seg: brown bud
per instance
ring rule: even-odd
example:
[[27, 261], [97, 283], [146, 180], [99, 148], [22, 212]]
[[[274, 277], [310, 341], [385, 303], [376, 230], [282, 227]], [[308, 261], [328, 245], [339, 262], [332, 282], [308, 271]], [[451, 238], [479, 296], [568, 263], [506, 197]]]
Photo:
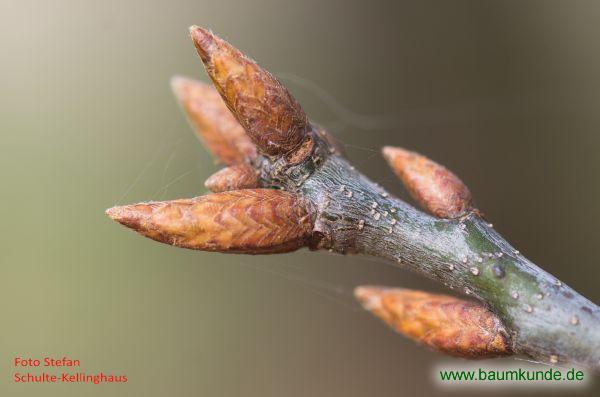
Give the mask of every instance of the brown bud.
[[469, 190], [459, 178], [446, 168], [415, 152], [408, 151], [402, 148], [386, 146], [382, 149], [384, 157], [394, 172], [402, 181], [413, 198], [427, 211], [440, 218], [456, 218], [465, 214], [471, 207], [471, 194]]
[[234, 190], [253, 188], [259, 187], [258, 171], [254, 168], [247, 164], [239, 164], [222, 169], [210, 176], [205, 182], [205, 186], [210, 190], [215, 193]]
[[285, 87], [273, 76], [228, 43], [207, 30], [193, 25], [190, 30], [192, 39], [210, 77], [229, 108], [257, 146], [264, 153], [270, 155], [280, 155], [290, 152], [301, 144], [305, 137], [308, 124], [307, 118], [300, 106]]
[[229, 165], [243, 162], [255, 158], [257, 154], [256, 147], [246, 134], [244, 129], [233, 116], [214, 87], [201, 82], [177, 76], [172, 78], [171, 85], [174, 92], [196, 133], [206, 147], [222, 162]]
[[436, 350], [452, 355], [467, 358], [487, 358], [512, 354], [508, 335], [500, 319], [492, 312], [479, 303], [467, 301], [444, 295], [431, 294], [419, 291], [378, 287], [357, 287], [354, 293], [365, 309], [376, 315], [397, 331]]
[[157, 241], [181, 247], [201, 250], [233, 253], [260, 254], [286, 252], [295, 250], [306, 245], [312, 229], [312, 223], [305, 208], [294, 196], [282, 191], [270, 189], [247, 189], [211, 194], [195, 198], [161, 202], [142, 203], [111, 208], [106, 211], [107, 215], [113, 219], [145, 236]]

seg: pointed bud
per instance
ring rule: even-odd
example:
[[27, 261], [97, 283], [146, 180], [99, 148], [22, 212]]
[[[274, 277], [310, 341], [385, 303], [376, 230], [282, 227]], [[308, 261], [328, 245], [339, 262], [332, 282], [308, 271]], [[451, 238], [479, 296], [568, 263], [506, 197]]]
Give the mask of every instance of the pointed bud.
[[228, 165], [245, 162], [256, 157], [257, 153], [255, 146], [246, 134], [244, 129], [233, 116], [214, 87], [201, 82], [177, 76], [172, 78], [171, 83], [172, 89], [197, 135], [208, 149], [222, 162]]
[[288, 153], [299, 146], [305, 138], [308, 123], [306, 115], [300, 106], [285, 87], [273, 76], [235, 48], [206, 29], [194, 26], [190, 30], [191, 37], [210, 77], [229, 108], [247, 132], [252, 140], [262, 152], [271, 155], [282, 155]]
[[500, 319], [481, 304], [443, 295], [431, 294], [419, 291], [378, 287], [357, 287], [354, 294], [364, 308], [379, 317], [398, 332], [432, 348], [451, 355], [467, 358], [487, 358], [512, 354], [508, 335]]
[[143, 203], [112, 208], [106, 211], [109, 217], [145, 236], [160, 242], [186, 248], [209, 251], [252, 254], [263, 254], [293, 251], [306, 245], [312, 229], [312, 223], [305, 208], [294, 196], [282, 191], [270, 189], [249, 189], [211, 194], [195, 198], [161, 202]]
[[205, 185], [208, 189], [215, 193], [227, 191], [254, 188], [259, 187], [259, 178], [258, 171], [249, 165], [245, 164], [240, 164], [221, 169], [212, 175], [206, 180]]
[[401, 148], [388, 146], [383, 148], [384, 157], [394, 172], [402, 181], [413, 198], [427, 211], [440, 218], [456, 218], [461, 216], [471, 209], [472, 196], [469, 190], [459, 178], [446, 168], [419, 154]]

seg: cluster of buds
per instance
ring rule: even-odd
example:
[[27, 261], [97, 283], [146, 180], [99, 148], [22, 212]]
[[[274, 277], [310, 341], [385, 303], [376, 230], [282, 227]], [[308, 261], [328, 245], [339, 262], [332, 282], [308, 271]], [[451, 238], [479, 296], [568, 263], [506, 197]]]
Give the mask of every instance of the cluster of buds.
[[[296, 162], [310, 155], [316, 138], [327, 144], [331, 156], [341, 155], [342, 150], [324, 129], [310, 122], [301, 107], [286, 88], [272, 75], [232, 46], [209, 31], [199, 27], [192, 27], [190, 32], [197, 51], [214, 86], [183, 77], [172, 78], [172, 88], [193, 129], [214, 157], [227, 166], [207, 179], [205, 186], [214, 193], [190, 199], [142, 203], [110, 208], [107, 213], [111, 218], [145, 236], [160, 242], [190, 249], [231, 253], [266, 254], [292, 251], [309, 245], [316, 215], [304, 198], [291, 192], [274, 189], [261, 182], [260, 167], [262, 163], [283, 158]], [[451, 297], [404, 290], [367, 287], [359, 287], [356, 291], [357, 299], [369, 310], [400, 332], [430, 347], [447, 353], [464, 357], [490, 357], [511, 354], [510, 341], [500, 319], [485, 306]], [[426, 211], [439, 218], [458, 218], [473, 210], [470, 191], [456, 176], [442, 166], [420, 155], [400, 148], [386, 147], [383, 151], [384, 157], [415, 199]]]

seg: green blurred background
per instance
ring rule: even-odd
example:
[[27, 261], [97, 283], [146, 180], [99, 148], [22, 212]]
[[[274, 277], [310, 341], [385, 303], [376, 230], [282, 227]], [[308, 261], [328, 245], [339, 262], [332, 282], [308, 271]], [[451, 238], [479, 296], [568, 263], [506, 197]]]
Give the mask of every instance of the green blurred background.
[[[128, 1], [0, 1], [0, 162], [3, 229], [0, 238], [0, 396], [407, 396], [448, 394], [431, 382], [433, 367], [445, 358], [391, 332], [354, 302], [350, 292], [358, 284], [378, 284], [443, 291], [439, 286], [410, 273], [368, 259], [302, 251], [276, 256], [230, 256], [177, 249], [142, 238], [105, 218], [104, 209], [117, 204], [203, 195], [203, 180], [218, 168], [191, 132], [171, 94], [168, 82], [174, 73], [206, 79], [186, 31], [191, 23], [209, 27], [281, 77], [313, 119], [327, 126], [346, 146], [347, 153], [357, 167], [401, 197], [407, 196], [378, 153], [385, 143], [418, 150], [452, 169], [468, 184], [488, 218], [527, 256], [597, 303], [600, 299], [598, 257], [600, 209], [600, 155], [600, 3], [591, 1], [273, 1], [179, 0], [160, 2]], [[17, 357], [69, 356], [81, 360], [84, 372], [102, 371], [128, 374], [127, 385], [14, 385], [12, 358]], [[598, 381], [580, 394], [598, 395]], [[501, 389], [490, 394], [508, 394], [512, 389]]]

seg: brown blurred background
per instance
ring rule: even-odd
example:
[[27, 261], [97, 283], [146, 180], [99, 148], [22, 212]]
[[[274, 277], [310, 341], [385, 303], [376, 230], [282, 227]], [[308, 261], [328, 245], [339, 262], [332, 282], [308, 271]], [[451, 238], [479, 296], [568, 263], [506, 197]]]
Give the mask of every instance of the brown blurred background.
[[[408, 396], [449, 394], [431, 382], [433, 368], [443, 357], [393, 333], [352, 301], [351, 290], [359, 284], [379, 284], [442, 291], [437, 285], [405, 271], [359, 257], [344, 257], [306, 251], [276, 256], [230, 256], [177, 249], [139, 237], [107, 219], [102, 211], [115, 204], [203, 195], [203, 180], [218, 168], [193, 135], [171, 94], [168, 81], [176, 73], [206, 79], [186, 32], [190, 24], [208, 26], [282, 78], [314, 120], [324, 124], [345, 144], [348, 156], [363, 172], [403, 197], [407, 196], [378, 153], [386, 143], [418, 150], [454, 170], [468, 185], [490, 220], [526, 255], [597, 303], [600, 299], [598, 259], [600, 172], [600, 3], [591, 1], [273, 1], [66, 1], [0, 1], [0, 170], [2, 177], [0, 276], [0, 394], [8, 396]], [[131, 381], [124, 385], [16, 385], [11, 381], [13, 356], [68, 356], [82, 360], [83, 371], [126, 373]], [[598, 395], [598, 382], [582, 392], [562, 391], [569, 394]], [[512, 389], [501, 389], [489, 395], [513, 394]]]

